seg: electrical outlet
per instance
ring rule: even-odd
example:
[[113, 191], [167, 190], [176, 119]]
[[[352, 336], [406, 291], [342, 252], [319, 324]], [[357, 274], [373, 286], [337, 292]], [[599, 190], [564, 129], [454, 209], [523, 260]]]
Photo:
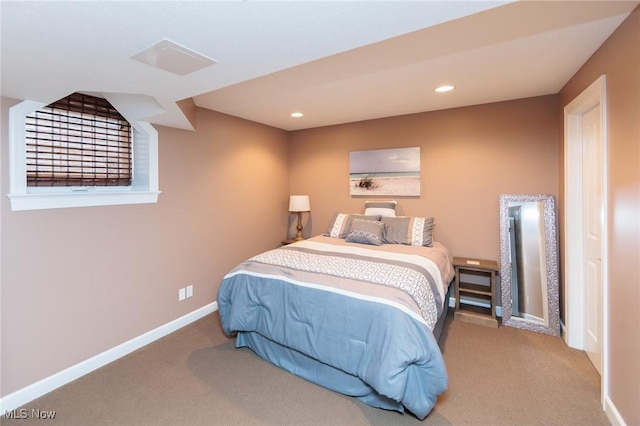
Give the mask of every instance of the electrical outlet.
[[185, 288], [180, 288], [179, 291], [179, 301], [183, 301], [186, 297], [186, 292]]
[[186, 297], [188, 298], [192, 297], [194, 292], [193, 291], [193, 285], [190, 285], [186, 287]]

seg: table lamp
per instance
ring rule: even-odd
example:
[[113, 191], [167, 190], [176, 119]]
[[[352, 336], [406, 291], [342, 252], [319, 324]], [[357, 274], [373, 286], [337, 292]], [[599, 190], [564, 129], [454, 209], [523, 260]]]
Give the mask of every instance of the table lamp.
[[304, 238], [302, 232], [303, 229], [301, 217], [303, 212], [309, 212], [310, 208], [309, 195], [290, 195], [289, 210], [291, 212], [297, 213], [298, 216], [297, 233], [294, 239], [297, 241], [303, 240]]

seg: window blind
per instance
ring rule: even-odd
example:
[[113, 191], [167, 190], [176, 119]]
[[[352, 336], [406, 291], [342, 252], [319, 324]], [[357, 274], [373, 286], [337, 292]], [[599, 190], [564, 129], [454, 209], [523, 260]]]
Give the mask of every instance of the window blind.
[[132, 177], [132, 147], [131, 126], [123, 116], [105, 99], [79, 93], [75, 93], [26, 116], [26, 150], [27, 186], [130, 186]]

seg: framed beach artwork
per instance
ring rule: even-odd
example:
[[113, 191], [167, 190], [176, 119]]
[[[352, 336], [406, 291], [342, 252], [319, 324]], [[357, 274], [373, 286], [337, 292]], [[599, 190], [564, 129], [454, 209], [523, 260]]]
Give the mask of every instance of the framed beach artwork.
[[350, 152], [350, 195], [355, 196], [361, 195], [370, 196], [420, 196], [421, 183], [420, 176], [420, 147], [385, 149], [378, 150], [356, 151]]

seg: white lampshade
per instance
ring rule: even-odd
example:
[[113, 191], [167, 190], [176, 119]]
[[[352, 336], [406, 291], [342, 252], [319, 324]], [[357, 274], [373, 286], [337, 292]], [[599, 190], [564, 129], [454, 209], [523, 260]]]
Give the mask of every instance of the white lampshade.
[[289, 210], [291, 212], [305, 212], [310, 211], [310, 203], [308, 195], [290, 195]]

